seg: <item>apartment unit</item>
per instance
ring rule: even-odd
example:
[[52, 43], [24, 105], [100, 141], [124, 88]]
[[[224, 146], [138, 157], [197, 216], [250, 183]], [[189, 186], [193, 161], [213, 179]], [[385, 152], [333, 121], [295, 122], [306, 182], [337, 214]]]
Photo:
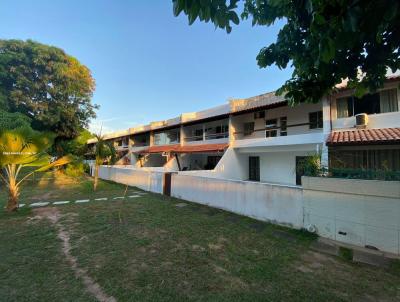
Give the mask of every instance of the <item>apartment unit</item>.
[[332, 132], [326, 141], [329, 151], [330, 166], [356, 169], [400, 171], [400, 99], [399, 86], [400, 80], [399, 76], [390, 76], [386, 82], [384, 88], [372, 94], [368, 94], [360, 98], [355, 97], [352, 90], [344, 88], [340, 89], [335, 95], [331, 97], [330, 106], [332, 120], [331, 121]]
[[[301, 104], [294, 107], [288, 106], [283, 97], [276, 96], [273, 92], [250, 98], [232, 100], [226, 104], [198, 112], [184, 113], [178, 117], [162, 121], [157, 121], [146, 125], [107, 135], [105, 139], [113, 141], [121, 155], [120, 164], [130, 165], [136, 169], [160, 171], [175, 171], [183, 175], [191, 175], [225, 179], [288, 185], [301, 185], [301, 170], [299, 166], [303, 159], [314, 154], [322, 154], [322, 162], [325, 166], [360, 169], [377, 169], [400, 170], [400, 97], [399, 90], [400, 76], [389, 77], [385, 87], [376, 93], [366, 95], [361, 99], [357, 99], [352, 90], [345, 88], [338, 88], [337, 93], [326, 97], [319, 102], [312, 104]], [[89, 140], [87, 144], [93, 144], [96, 140]]]

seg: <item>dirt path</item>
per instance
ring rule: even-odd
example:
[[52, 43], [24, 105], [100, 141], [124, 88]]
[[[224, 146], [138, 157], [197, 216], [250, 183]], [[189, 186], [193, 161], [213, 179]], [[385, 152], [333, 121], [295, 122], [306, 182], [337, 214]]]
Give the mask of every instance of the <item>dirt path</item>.
[[117, 300], [112, 296], [108, 296], [102, 289], [99, 284], [94, 281], [87, 273], [85, 269], [79, 268], [76, 257], [72, 256], [71, 252], [70, 235], [68, 231], [67, 231], [59, 221], [61, 215], [58, 209], [53, 207], [46, 207], [44, 208], [39, 208], [34, 210], [35, 216], [36, 218], [43, 219], [45, 218], [51, 221], [53, 225], [57, 228], [58, 232], [58, 236], [62, 241], [62, 250], [68, 262], [78, 278], [81, 278], [84, 284], [87, 291], [91, 294], [96, 297], [98, 301], [103, 302], [116, 302]]

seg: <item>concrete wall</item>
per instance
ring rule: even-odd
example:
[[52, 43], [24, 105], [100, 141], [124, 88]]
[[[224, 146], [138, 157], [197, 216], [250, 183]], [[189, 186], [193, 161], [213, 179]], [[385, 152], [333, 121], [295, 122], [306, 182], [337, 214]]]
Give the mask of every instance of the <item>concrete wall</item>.
[[248, 179], [248, 160], [246, 156], [242, 154], [240, 154], [235, 150], [231, 148], [228, 148], [221, 159], [213, 170], [184, 171], [178, 172], [182, 175], [199, 176], [214, 178], [228, 179], [239, 180], [244, 180]]
[[277, 183], [283, 184], [296, 185], [296, 156], [308, 156], [316, 154], [311, 152], [279, 152], [275, 153], [257, 153], [253, 156], [260, 156], [260, 179], [262, 182]]
[[229, 148], [213, 170], [185, 171], [178, 172], [182, 175], [200, 176], [214, 178], [238, 180], [249, 180], [249, 156], [260, 156], [260, 181], [270, 183], [288, 185], [296, 185], [296, 156], [309, 156], [315, 154], [317, 151], [290, 151], [268, 152], [260, 152], [260, 149], [253, 149], [253, 152], [249, 151], [245, 153], [241, 153], [238, 149]]
[[383, 251], [400, 254], [399, 240], [400, 234], [400, 182], [391, 181], [360, 180], [325, 178], [303, 177], [304, 221], [304, 226], [314, 225], [320, 236], [343, 242], [360, 246], [373, 246]]
[[302, 192], [301, 188], [291, 186], [275, 185], [252, 182], [247, 182], [186, 175], [172, 174], [172, 188], [171, 192], [172, 196], [194, 202], [207, 205], [265, 221], [269, 221], [280, 224], [288, 225], [295, 228], [301, 228], [303, 220], [303, 213]]
[[158, 193], [162, 193], [163, 184], [162, 183], [163, 176], [163, 172], [155, 171], [150, 171], [140, 170], [127, 166], [123, 167], [103, 166], [99, 166], [99, 178], [137, 187], [147, 191]]

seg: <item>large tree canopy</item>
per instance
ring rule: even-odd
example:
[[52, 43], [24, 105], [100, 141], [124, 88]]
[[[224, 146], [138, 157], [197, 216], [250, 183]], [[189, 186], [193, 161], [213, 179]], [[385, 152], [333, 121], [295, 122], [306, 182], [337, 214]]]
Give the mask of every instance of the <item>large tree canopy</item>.
[[0, 134], [4, 131], [11, 130], [19, 128], [29, 128], [31, 123], [30, 119], [26, 116], [18, 112], [12, 113], [10, 113], [1, 109], [0, 110]]
[[32, 127], [37, 130], [43, 130], [55, 132], [58, 137], [65, 138], [75, 137], [82, 128], [87, 126], [90, 119], [95, 117], [94, 110], [98, 107], [90, 102], [95, 87], [95, 83], [88, 68], [83, 65], [76, 59], [68, 55], [62, 50], [58, 48], [41, 44], [30, 40], [26, 41], [14, 40], [0, 40], [0, 106], [5, 110], [11, 112], [19, 112], [29, 117], [32, 121]]
[[[308, 102], [316, 102], [324, 95], [331, 92], [334, 86], [347, 77], [349, 81], [349, 86], [355, 88], [357, 94], [363, 94], [369, 90], [373, 91], [382, 86], [388, 68], [394, 71], [400, 68], [400, 1], [394, 0], [243, 0], [241, 15], [238, 11], [239, 0], [172, 0], [174, 16], [178, 16], [182, 11], [186, 14], [191, 25], [196, 19], [206, 22], [212, 21], [215, 26], [231, 32], [233, 24], [239, 24], [240, 19], [252, 19], [252, 25], [269, 26], [279, 19], [287, 21], [279, 33], [276, 42], [261, 49], [257, 57], [258, 65], [263, 68], [275, 64], [280, 68], [286, 68], [289, 64], [295, 68], [292, 77], [277, 92], [284, 93], [289, 103]], [[360, 82], [360, 71], [365, 75]]]

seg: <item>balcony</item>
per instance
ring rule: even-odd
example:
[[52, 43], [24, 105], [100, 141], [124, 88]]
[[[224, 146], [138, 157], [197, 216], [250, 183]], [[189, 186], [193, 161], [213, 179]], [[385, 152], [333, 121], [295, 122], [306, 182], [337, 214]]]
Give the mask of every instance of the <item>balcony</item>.
[[185, 137], [184, 141], [187, 142], [201, 142], [211, 140], [215, 140], [226, 139], [226, 141], [229, 137], [229, 132], [223, 132], [221, 133], [214, 133], [202, 135], [193, 136], [189, 137]]
[[226, 118], [208, 122], [204, 123], [195, 124], [183, 127], [183, 140], [185, 144], [202, 144], [207, 141], [212, 141], [211, 144], [220, 143], [224, 143], [228, 142], [229, 138], [229, 120]]
[[322, 130], [314, 133], [296, 134], [294, 135], [284, 136], [256, 138], [237, 140], [233, 141], [231, 145], [234, 149], [237, 149], [241, 152], [267, 152], [292, 151], [315, 151], [317, 145], [323, 145], [325, 138]]
[[125, 144], [121, 144], [123, 145], [119, 145], [115, 146], [115, 149], [118, 151], [125, 151], [129, 149], [129, 145]]

